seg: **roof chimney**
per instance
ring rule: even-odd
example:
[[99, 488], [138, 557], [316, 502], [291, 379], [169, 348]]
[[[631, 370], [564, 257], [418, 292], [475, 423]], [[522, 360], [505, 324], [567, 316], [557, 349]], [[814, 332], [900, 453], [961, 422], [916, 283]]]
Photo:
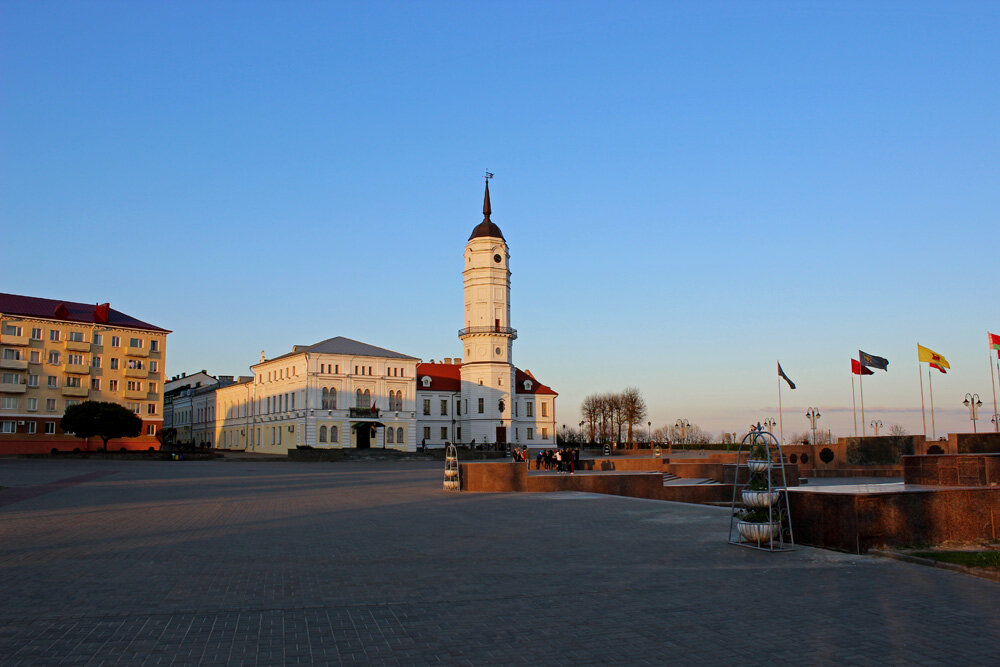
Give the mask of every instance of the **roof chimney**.
[[444, 358], [444, 363], [447, 365], [451, 365], [452, 363], [452, 358]]

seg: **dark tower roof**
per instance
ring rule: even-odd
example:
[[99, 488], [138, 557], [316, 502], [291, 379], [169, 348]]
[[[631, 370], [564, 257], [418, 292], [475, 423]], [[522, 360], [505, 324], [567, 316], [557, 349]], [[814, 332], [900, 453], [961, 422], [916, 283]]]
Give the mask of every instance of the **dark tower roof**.
[[504, 239], [500, 228], [490, 220], [491, 208], [489, 190], [487, 180], [485, 190], [483, 210], [484, 217], [483, 221], [474, 228], [468, 240], [479, 237], [491, 237]]

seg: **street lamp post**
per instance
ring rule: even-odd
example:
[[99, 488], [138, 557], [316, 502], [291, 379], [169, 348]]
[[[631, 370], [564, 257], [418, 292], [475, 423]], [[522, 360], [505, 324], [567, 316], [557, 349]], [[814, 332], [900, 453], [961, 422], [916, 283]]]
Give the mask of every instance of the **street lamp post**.
[[975, 434], [977, 431], [976, 422], [978, 418], [978, 408], [981, 407], [982, 403], [978, 394], [973, 394], [967, 393], [963, 402], [963, 404], [969, 408], [970, 414], [970, 418], [973, 422], [974, 430]]
[[681, 433], [681, 439], [683, 444], [687, 444], [687, 440], [688, 430], [690, 426], [690, 422], [685, 419], [680, 419], [676, 422], [675, 426]]
[[565, 447], [568, 442], [568, 432], [566, 424], [563, 424], [562, 426], [564, 433], [564, 439], [563, 446]]
[[581, 446], [585, 446], [587, 443], [586, 437], [585, 437], [583, 429], [585, 422], [581, 420], [578, 425], [581, 433]]
[[880, 436], [879, 435], [879, 430], [883, 425], [882, 421], [877, 419], [873, 419], [869, 424], [873, 429], [876, 437]]
[[766, 428], [768, 432], [772, 432], [774, 427], [778, 423], [772, 418], [766, 418], [761, 424]]
[[651, 435], [651, 421], [647, 421], [647, 434], [648, 446], [652, 449], [653, 445]]
[[822, 416], [817, 408], [809, 407], [804, 415], [810, 420], [812, 435], [812, 444], [816, 446], [816, 421]]

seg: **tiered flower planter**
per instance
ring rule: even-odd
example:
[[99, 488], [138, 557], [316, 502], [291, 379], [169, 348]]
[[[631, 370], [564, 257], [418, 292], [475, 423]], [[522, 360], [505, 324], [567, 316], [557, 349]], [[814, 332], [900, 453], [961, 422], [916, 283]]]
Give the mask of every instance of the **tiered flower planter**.
[[447, 490], [460, 490], [460, 471], [458, 462], [457, 449], [454, 445], [450, 444], [446, 447], [445, 456], [445, 463], [443, 489]]
[[[794, 545], [787, 501], [787, 487], [780, 443], [758, 423], [742, 440], [737, 455], [737, 467], [734, 483], [729, 543], [769, 551], [790, 550]], [[774, 482], [780, 477], [780, 485]]]

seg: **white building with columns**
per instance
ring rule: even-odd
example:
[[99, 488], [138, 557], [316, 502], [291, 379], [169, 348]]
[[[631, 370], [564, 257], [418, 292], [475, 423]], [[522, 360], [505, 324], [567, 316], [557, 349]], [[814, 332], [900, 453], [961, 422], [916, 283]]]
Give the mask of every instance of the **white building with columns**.
[[[451, 443], [486, 445], [506, 444], [551, 447], [556, 443], [556, 392], [513, 364], [513, 346], [517, 333], [510, 323], [510, 252], [500, 229], [492, 220], [488, 182], [484, 196], [483, 221], [474, 228], [464, 250], [464, 327], [458, 332], [465, 358], [446, 358], [443, 363], [421, 363], [418, 358], [344, 337], [331, 338], [309, 346], [294, 346], [290, 352], [269, 359], [262, 351], [260, 362], [252, 366], [253, 376], [192, 397], [198, 417], [206, 422], [201, 441], [218, 448], [277, 453], [299, 446], [342, 448], [386, 447], [413, 452], [420, 445], [435, 447]], [[185, 414], [166, 408], [165, 414]]]

